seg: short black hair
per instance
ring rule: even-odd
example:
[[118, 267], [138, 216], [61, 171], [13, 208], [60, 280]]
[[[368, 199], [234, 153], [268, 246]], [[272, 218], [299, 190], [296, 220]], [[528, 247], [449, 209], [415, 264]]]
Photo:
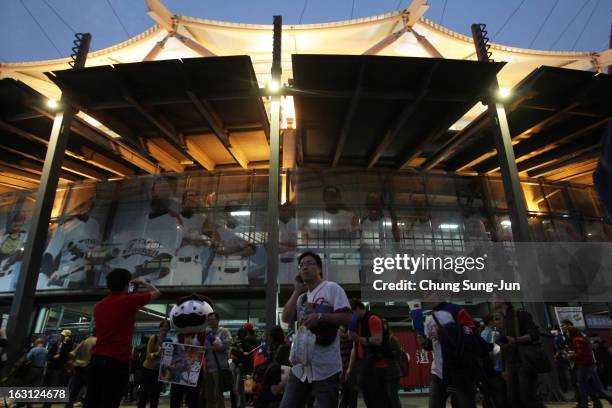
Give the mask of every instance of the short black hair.
[[209, 312], [208, 317], [210, 317], [214, 315], [214, 317], [218, 320], [220, 320], [220, 316], [218, 312], [214, 311], [210, 313]]
[[298, 264], [301, 262], [304, 257], [309, 256], [313, 257], [319, 268], [320, 269], [322, 270], [322, 261], [321, 257], [317, 254], [313, 252], [309, 251], [302, 253], [298, 258]]
[[363, 309], [361, 310], [366, 310], [366, 308], [364, 304], [360, 299], [356, 298], [351, 298], [349, 302], [350, 304], [351, 309], [354, 310], [358, 308]]
[[111, 271], [106, 277], [106, 284], [108, 288], [111, 292], [119, 292], [125, 290], [129, 283], [132, 279], [132, 275], [128, 270], [121, 268], [116, 268]]
[[487, 326], [488, 326], [490, 322], [494, 320], [493, 316], [491, 315], [487, 315], [483, 317], [483, 323]]
[[565, 325], [573, 327], [574, 325], [572, 321], [568, 319], [563, 319], [562, 321], [561, 319], [561, 324], [565, 324]]

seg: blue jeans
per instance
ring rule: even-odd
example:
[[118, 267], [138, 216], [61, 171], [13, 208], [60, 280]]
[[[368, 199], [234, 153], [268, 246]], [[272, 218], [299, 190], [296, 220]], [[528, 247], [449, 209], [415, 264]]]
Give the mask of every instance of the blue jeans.
[[302, 382], [291, 372], [286, 386], [280, 408], [303, 408], [308, 401], [312, 392], [315, 403], [314, 407], [319, 408], [338, 408], [339, 373], [333, 375], [323, 380], [310, 382]]

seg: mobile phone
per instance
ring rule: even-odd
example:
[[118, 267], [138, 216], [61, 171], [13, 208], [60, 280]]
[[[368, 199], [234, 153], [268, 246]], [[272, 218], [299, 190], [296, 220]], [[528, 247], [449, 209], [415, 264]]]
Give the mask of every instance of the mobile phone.
[[134, 292], [136, 288], [136, 284], [132, 283], [129, 283], [128, 289], [128, 293], [132, 293]]
[[301, 275], [297, 274], [299, 275], [296, 275], [295, 279], [298, 283], [303, 284], [304, 284], [303, 277], [302, 279]]

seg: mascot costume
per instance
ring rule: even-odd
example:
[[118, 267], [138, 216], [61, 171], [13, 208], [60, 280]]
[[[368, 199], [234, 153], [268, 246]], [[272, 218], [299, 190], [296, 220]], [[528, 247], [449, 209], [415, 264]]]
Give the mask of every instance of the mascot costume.
[[[196, 294], [180, 298], [170, 312], [170, 319], [172, 326], [178, 334], [178, 343], [199, 346], [204, 346], [206, 339], [207, 318], [209, 314], [213, 312], [213, 304], [211, 300], [205, 296]], [[170, 408], [181, 408], [184, 398], [189, 408], [195, 408], [200, 406], [199, 402], [200, 389], [202, 382], [203, 369], [201, 370], [197, 388], [173, 383], [171, 386], [171, 395]]]

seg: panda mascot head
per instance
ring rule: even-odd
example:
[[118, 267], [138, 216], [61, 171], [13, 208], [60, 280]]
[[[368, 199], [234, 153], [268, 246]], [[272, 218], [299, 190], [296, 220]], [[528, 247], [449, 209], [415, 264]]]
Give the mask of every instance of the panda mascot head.
[[183, 334], [198, 333], [204, 332], [207, 324], [207, 316], [214, 311], [211, 300], [205, 296], [196, 294], [180, 298], [170, 312], [170, 319], [173, 326], [177, 333]]

